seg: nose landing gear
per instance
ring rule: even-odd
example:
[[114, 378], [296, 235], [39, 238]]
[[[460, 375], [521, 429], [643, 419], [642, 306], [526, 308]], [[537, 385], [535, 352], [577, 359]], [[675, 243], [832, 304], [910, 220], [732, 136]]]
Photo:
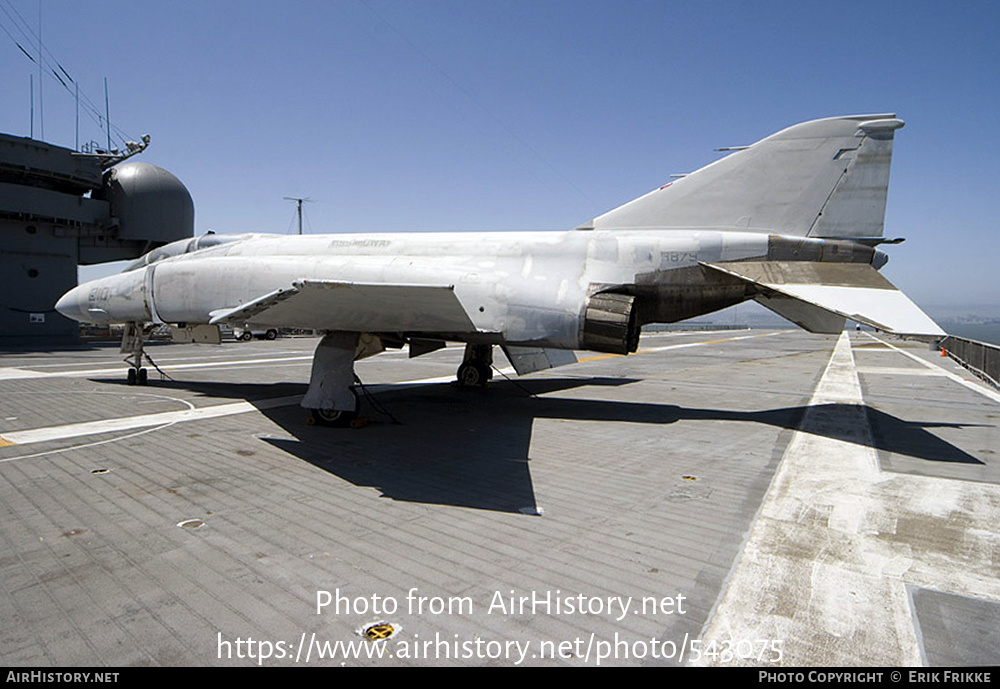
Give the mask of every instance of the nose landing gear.
[[144, 354], [143, 346], [149, 332], [143, 328], [143, 324], [131, 322], [124, 327], [121, 349], [121, 353], [129, 355], [124, 359], [130, 366], [127, 373], [127, 385], [148, 385], [148, 370], [142, 366]]
[[148, 372], [146, 368], [142, 367], [136, 368], [134, 366], [127, 371], [127, 385], [148, 385]]

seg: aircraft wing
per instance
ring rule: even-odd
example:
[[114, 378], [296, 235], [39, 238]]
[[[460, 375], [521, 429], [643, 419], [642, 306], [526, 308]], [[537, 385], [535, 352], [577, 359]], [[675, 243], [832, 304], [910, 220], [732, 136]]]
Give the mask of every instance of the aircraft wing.
[[365, 283], [325, 280], [299, 280], [288, 288], [279, 289], [235, 307], [212, 312], [210, 323], [247, 323], [271, 326], [358, 332], [432, 332], [455, 333], [478, 332], [454, 291], [454, 285], [426, 285]]
[[759, 291], [754, 300], [811, 332], [839, 332], [843, 327], [843, 319], [847, 318], [889, 332], [904, 335], [945, 336], [945, 332], [916, 305], [869, 264], [795, 261], [740, 261], [724, 263], [702, 263], [707, 267], [736, 277], [754, 285]]

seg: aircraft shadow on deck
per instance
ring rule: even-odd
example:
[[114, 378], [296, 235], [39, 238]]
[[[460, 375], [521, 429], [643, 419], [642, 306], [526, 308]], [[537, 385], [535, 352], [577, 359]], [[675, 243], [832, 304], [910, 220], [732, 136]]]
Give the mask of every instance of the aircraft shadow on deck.
[[[358, 486], [375, 488], [392, 500], [466, 507], [512, 513], [535, 513], [537, 508], [529, 466], [532, 429], [536, 418], [668, 425], [682, 421], [731, 421], [757, 423], [790, 430], [799, 430], [808, 405], [756, 411], [684, 407], [668, 404], [559, 397], [551, 395], [581, 388], [625, 386], [636, 381], [625, 378], [549, 378], [496, 381], [486, 390], [460, 390], [446, 384], [411, 386], [375, 385], [370, 388], [377, 402], [399, 419], [399, 425], [375, 411], [369, 402], [362, 402], [362, 413], [373, 421], [363, 429], [339, 429], [306, 425], [308, 412], [294, 405], [260, 409], [263, 413], [295, 438], [260, 438], [272, 446]], [[876, 449], [928, 461], [980, 465], [985, 463], [927, 430], [933, 428], [961, 428], [972, 425], [903, 420], [870, 407], [864, 407], [873, 428], [873, 441]], [[218, 397], [251, 401], [304, 393], [305, 385], [289, 383], [261, 384], [197, 383], [162, 381], [156, 387], [175, 387]], [[829, 404], [810, 408], [824, 415], [825, 424], [808, 424], [806, 432], [855, 443], [858, 406]]]

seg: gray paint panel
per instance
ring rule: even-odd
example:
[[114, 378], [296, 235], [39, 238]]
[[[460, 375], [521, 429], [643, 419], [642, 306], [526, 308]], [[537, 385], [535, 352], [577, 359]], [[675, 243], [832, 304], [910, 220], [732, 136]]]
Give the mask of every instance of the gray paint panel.
[[923, 649], [927, 664], [932, 667], [950, 667], [993, 666], [1000, 664], [1000, 602], [952, 594], [926, 589], [916, 589], [911, 593], [915, 612], [922, 638]]

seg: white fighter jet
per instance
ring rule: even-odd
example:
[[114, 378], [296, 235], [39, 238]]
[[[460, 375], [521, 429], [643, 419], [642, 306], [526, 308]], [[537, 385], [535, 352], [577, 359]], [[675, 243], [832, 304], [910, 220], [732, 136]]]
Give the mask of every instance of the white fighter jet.
[[411, 358], [438, 349], [450, 341], [467, 345], [458, 374], [459, 385], [483, 385], [491, 376], [493, 346], [501, 346], [519, 374], [575, 361], [572, 349], [626, 354], [636, 351], [642, 325], [680, 321], [753, 299], [810, 332], [840, 333], [847, 318], [893, 333], [937, 337], [946, 333], [877, 271], [889, 260], [877, 245], [898, 242], [882, 236], [894, 133], [905, 124], [893, 114], [827, 118], [794, 125], [724, 157], [569, 231], [547, 232], [415, 233], [284, 236], [268, 235], [212, 235], [176, 242], [150, 252], [122, 273], [80, 285], [62, 296], [55, 308], [81, 323], [126, 323], [122, 352], [130, 355], [129, 382], [146, 383], [142, 344], [151, 327], [168, 323], [177, 341], [220, 342], [219, 325], [228, 323], [257, 329], [291, 327], [323, 331], [302, 405], [321, 423], [340, 426], [357, 414], [354, 361], [392, 347], [408, 345]]

